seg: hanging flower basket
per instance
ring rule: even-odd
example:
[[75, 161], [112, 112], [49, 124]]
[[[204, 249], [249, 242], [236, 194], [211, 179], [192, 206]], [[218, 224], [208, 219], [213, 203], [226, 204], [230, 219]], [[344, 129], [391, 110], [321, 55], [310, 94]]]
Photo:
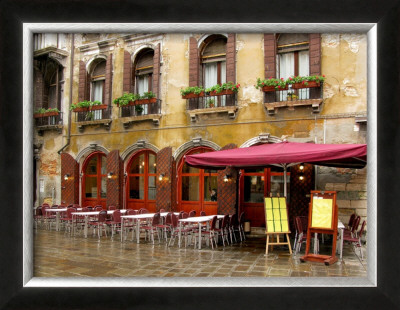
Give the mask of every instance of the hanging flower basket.
[[182, 95], [182, 99], [190, 99], [195, 98], [202, 97], [204, 96], [204, 92], [200, 92], [199, 94], [191, 93], [184, 95]]

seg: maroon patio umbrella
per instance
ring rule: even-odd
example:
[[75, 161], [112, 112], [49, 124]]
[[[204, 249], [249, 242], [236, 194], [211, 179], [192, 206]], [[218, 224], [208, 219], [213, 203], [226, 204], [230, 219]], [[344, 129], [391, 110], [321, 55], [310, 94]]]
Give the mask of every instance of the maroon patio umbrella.
[[[243, 148], [232, 149], [185, 156], [185, 160], [189, 165], [200, 168], [210, 168], [219, 169], [231, 166], [240, 168], [249, 167], [257, 167], [274, 165], [283, 167], [285, 172], [289, 166], [295, 165], [299, 163], [308, 163], [316, 165], [335, 167], [364, 168], [366, 164], [367, 148], [366, 144], [324, 144], [302, 143], [284, 141], [280, 143], [265, 144]], [[284, 173], [285, 181], [285, 196], [286, 194], [286, 173]]]

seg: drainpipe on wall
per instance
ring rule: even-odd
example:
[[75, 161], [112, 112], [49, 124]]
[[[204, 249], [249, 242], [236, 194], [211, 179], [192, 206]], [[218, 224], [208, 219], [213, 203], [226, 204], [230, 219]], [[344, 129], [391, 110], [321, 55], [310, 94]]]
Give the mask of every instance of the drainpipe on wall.
[[[71, 36], [71, 41], [70, 70], [70, 78], [69, 97], [69, 108], [72, 104], [72, 99], [73, 79], [73, 74], [74, 54], [74, 33], [72, 33]], [[60, 154], [70, 143], [71, 131], [71, 111], [68, 107], [68, 122], [67, 139], [66, 144], [56, 153]]]

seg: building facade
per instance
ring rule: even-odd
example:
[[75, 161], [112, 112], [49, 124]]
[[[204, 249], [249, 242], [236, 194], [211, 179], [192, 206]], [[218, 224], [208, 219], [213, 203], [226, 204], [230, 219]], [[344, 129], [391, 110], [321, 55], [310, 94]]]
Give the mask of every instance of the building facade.
[[[367, 39], [365, 34], [229, 34], [186, 34], [164, 33], [138, 34], [36, 34], [34, 50], [34, 140], [34, 203], [97, 205], [139, 209], [143, 207], [151, 211], [163, 209], [225, 214], [244, 211], [253, 228], [265, 226], [263, 197], [271, 193], [283, 195], [283, 171], [274, 167], [240, 170], [229, 168], [221, 171], [199, 169], [188, 166], [184, 160], [185, 155], [283, 141], [322, 143], [366, 143], [367, 89]], [[307, 165], [302, 170], [298, 164], [290, 168], [287, 175], [289, 216], [307, 215], [311, 190], [336, 190], [338, 194], [339, 218], [346, 222], [350, 214], [355, 212], [365, 218], [367, 205], [366, 169], [341, 169]], [[326, 79], [315, 87], [307, 86], [300, 89], [282, 89], [268, 91], [255, 87], [258, 79], [285, 79], [295, 76], [322, 76]], [[209, 92], [190, 98], [181, 94], [182, 89], [199, 86], [207, 88], [228, 82], [238, 88], [238, 92], [214, 94]], [[114, 100], [127, 93], [145, 96], [151, 91], [153, 99], [130, 105], [115, 104]], [[88, 108], [79, 108], [78, 102], [99, 102]]]

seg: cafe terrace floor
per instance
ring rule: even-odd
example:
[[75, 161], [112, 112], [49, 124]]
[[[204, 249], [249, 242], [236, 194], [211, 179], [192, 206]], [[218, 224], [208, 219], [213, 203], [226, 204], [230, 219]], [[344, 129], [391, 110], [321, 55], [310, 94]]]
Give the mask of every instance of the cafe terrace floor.
[[[244, 242], [226, 246], [219, 245], [215, 250], [205, 246], [200, 250], [191, 246], [178, 248], [176, 240], [175, 245], [168, 247], [164, 241], [159, 244], [157, 239], [154, 245], [141, 239], [140, 245], [129, 240], [121, 243], [118, 235], [113, 241], [109, 236], [99, 238], [90, 234], [86, 240], [81, 234], [73, 238], [61, 231], [50, 231], [38, 228], [34, 230], [34, 277], [365, 277], [367, 272], [366, 250], [364, 246], [364, 260], [362, 261], [354, 252], [351, 245], [345, 244], [343, 248], [343, 260], [329, 266], [315, 262], [301, 262], [300, 258], [304, 253], [306, 245], [302, 246], [301, 252], [294, 256], [289, 254], [286, 246], [276, 247], [265, 257], [265, 237], [255, 236], [249, 236]], [[320, 254], [327, 254], [331, 251], [326, 242], [320, 245]]]

